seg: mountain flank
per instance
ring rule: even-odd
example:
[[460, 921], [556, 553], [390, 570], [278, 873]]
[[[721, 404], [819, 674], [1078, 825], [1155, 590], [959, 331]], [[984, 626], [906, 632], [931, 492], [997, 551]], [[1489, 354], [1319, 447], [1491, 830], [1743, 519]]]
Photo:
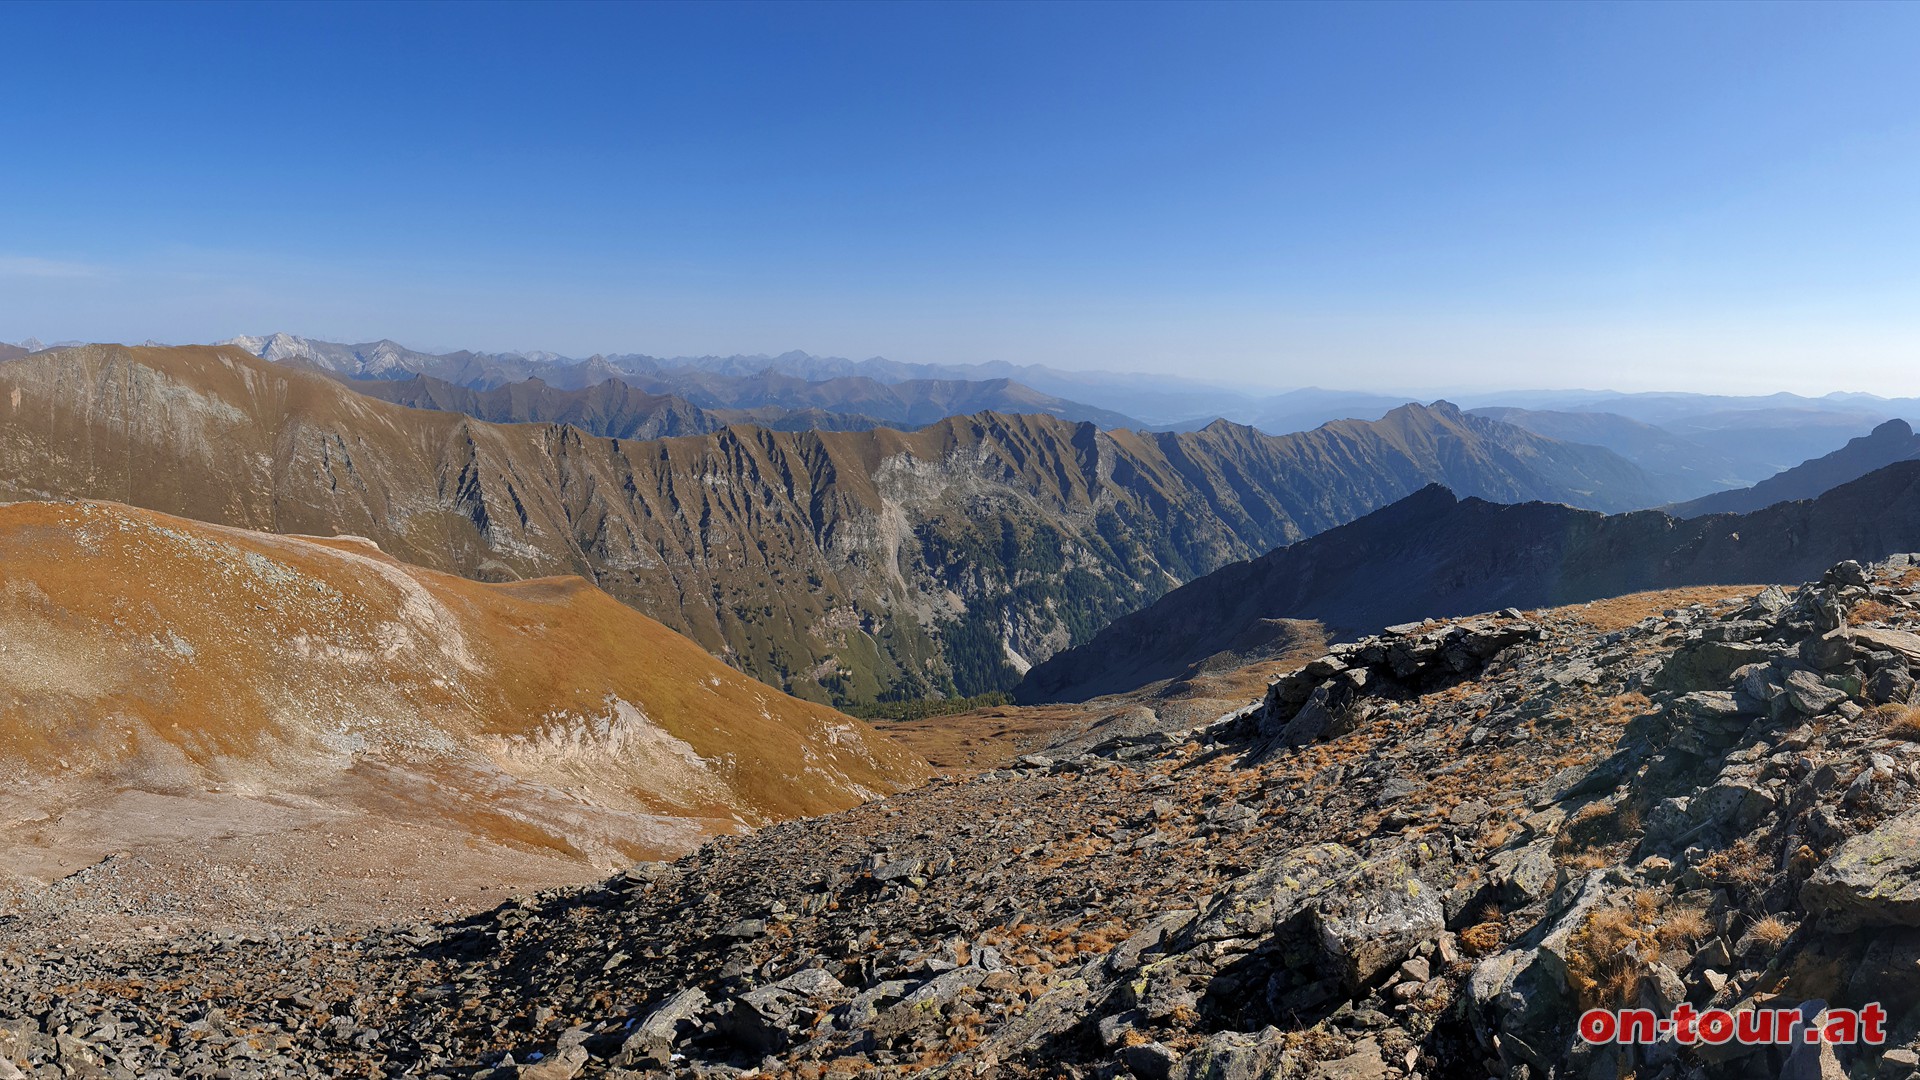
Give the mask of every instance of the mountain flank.
[[648, 393], [619, 380], [609, 380], [588, 388], [565, 390], [550, 386], [537, 377], [480, 391], [426, 375], [402, 379], [352, 381], [345, 384], [357, 393], [410, 408], [455, 412], [496, 423], [563, 423], [595, 435], [624, 439], [645, 439], [714, 432], [730, 422], [675, 396]]
[[1021, 701], [1075, 700], [1129, 689], [1225, 652], [1244, 651], [1268, 620], [1309, 619], [1323, 623], [1336, 638], [1422, 618], [1498, 609], [1575, 603], [1656, 588], [1794, 580], [1844, 558], [1870, 559], [1920, 547], [1920, 461], [1890, 466], [1812, 500], [1782, 504], [1752, 513], [1680, 520], [1653, 511], [1607, 516], [1562, 505], [1490, 503], [1433, 486], [1357, 521], [1252, 560], [1233, 564], [1173, 591], [1139, 612], [1117, 619], [1085, 645], [1062, 653], [1030, 671], [1014, 694]]
[[[1172, 1080], [1481, 1080], [1488, 1077], [1911, 1078], [1920, 1068], [1920, 938], [1914, 928], [1920, 760], [1914, 689], [1920, 622], [1914, 559], [1900, 555], [1874, 567], [1842, 562], [1799, 589], [1768, 588], [1719, 603], [1660, 608], [1603, 632], [1576, 610], [1472, 616], [1337, 645], [1218, 724], [1055, 750], [832, 815], [717, 839], [671, 864], [647, 863], [596, 884], [525, 897], [472, 917], [348, 931], [267, 925], [99, 939], [83, 921], [109, 905], [145, 903], [109, 865], [82, 877], [55, 902], [0, 922], [0, 1057], [43, 1076], [91, 1063], [103, 1072], [409, 1074], [512, 1080], [655, 1077], [919, 1075]], [[1779, 1043], [1588, 1043], [1577, 1022], [1588, 1008], [1677, 1008], [1798, 1020]], [[1884, 1012], [1884, 1043], [1808, 1043], [1803, 1027], [1876, 1002]]]
[[488, 584], [404, 565], [363, 539], [281, 536], [220, 527], [109, 503], [0, 505], [0, 764], [9, 815], [9, 867], [43, 867], [45, 881], [113, 851], [191, 843], [196, 821], [219, 819], [268, 839], [283, 826], [293, 844], [318, 842], [303, 832], [433, 828], [440, 844], [605, 867], [686, 851], [709, 835], [846, 807], [920, 781], [926, 765], [858, 721], [820, 705], [790, 698], [723, 665], [691, 642], [574, 577]]
[[1642, 472], [1609, 451], [1560, 443], [1441, 404], [1402, 406], [1375, 423], [1344, 421], [1283, 438], [1218, 421], [1200, 432], [1146, 434], [1034, 415], [951, 417], [916, 431], [778, 432], [749, 426], [662, 440], [599, 439], [565, 424], [494, 425], [454, 413], [406, 409], [356, 394], [327, 376], [261, 361], [237, 349], [86, 346], [0, 363], [0, 498], [105, 498], [212, 522], [279, 532], [364, 535], [407, 562], [490, 581], [576, 573], [756, 677], [808, 699], [852, 703], [1011, 688], [1024, 671], [1170, 589], [1219, 567], [1341, 524], [1435, 482], [1501, 502], [1545, 499], [1610, 509], [1654, 498]]
[[1833, 488], [1891, 464], [1920, 458], [1920, 439], [1905, 420], [1893, 419], [1878, 425], [1870, 434], [1852, 439], [1843, 448], [1801, 464], [1744, 489], [1719, 492], [1666, 508], [1673, 516], [1688, 518], [1724, 513], [1746, 513], [1781, 502], [1814, 498]]

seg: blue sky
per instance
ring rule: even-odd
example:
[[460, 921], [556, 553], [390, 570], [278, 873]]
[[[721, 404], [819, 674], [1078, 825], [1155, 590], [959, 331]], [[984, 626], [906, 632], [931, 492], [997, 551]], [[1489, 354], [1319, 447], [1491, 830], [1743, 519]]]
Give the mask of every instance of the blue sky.
[[682, 353], [785, 351], [932, 361], [1004, 360], [1366, 388], [1533, 386], [1920, 391], [1920, 7], [1824, 5], [593, 5], [35, 6], [0, 4], [0, 39], [10, 42], [0, 120], [0, 339], [198, 340], [279, 330], [354, 341], [387, 335], [416, 347]]

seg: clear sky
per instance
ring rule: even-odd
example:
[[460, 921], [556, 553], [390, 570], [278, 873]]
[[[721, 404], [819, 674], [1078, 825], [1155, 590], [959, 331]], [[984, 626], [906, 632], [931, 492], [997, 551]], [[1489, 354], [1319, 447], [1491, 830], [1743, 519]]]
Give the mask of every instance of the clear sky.
[[918, 361], [1004, 360], [1362, 388], [1514, 386], [1920, 392], [1920, 6], [1672, 4], [602, 5], [33, 6], [1, 3], [0, 338], [195, 341], [277, 330], [352, 341], [387, 336], [417, 347], [699, 353], [806, 351]]

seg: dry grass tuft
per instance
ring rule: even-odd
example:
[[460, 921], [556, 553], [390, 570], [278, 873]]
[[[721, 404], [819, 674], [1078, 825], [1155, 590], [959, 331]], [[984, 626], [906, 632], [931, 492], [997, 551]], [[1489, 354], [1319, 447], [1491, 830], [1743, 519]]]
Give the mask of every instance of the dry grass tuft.
[[1702, 911], [1692, 908], [1679, 908], [1667, 914], [1658, 926], [1657, 935], [1662, 945], [1671, 948], [1686, 948], [1709, 936], [1713, 930], [1712, 924]]
[[1912, 741], [1920, 741], [1920, 709], [1910, 705], [1888, 704], [1874, 709], [1874, 715], [1885, 723], [1887, 736]]
[[1877, 599], [1866, 599], [1854, 605], [1847, 615], [1850, 623], [1887, 622], [1897, 619], [1900, 614], [1899, 610]]
[[1794, 926], [1776, 915], [1769, 915], [1754, 924], [1749, 931], [1754, 940], [1771, 949], [1776, 949], [1785, 944], [1795, 930]]
[[1714, 853], [1699, 864], [1698, 870], [1703, 877], [1715, 883], [1749, 889], [1763, 888], [1773, 877], [1771, 861], [1759, 848], [1746, 838], [1741, 838], [1730, 847]]
[[1471, 956], [1489, 956], [1500, 948], [1503, 936], [1501, 923], [1489, 921], [1480, 923], [1462, 930], [1458, 936], [1464, 950]]
[[1568, 976], [1582, 1008], [1623, 1008], [1635, 1004], [1646, 969], [1660, 958], [1660, 944], [1637, 897], [1631, 907], [1617, 907], [1594, 911], [1571, 939], [1568, 957]]

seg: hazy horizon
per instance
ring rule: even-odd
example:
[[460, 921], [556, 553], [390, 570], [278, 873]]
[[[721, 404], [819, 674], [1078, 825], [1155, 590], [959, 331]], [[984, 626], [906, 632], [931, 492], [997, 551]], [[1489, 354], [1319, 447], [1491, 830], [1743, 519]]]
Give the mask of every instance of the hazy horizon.
[[[13, 61], [17, 107], [0, 124], [18, 159], [0, 184], [9, 224], [0, 244], [0, 338], [201, 341], [279, 331], [348, 342], [388, 337], [424, 351], [817, 355], [1172, 374], [1216, 383], [1408, 393], [1504, 388], [1918, 394], [1920, 140], [1905, 107], [1917, 80], [1903, 54], [1920, 12], [1903, 6], [1113, 6], [811, 6], [481, 7], [247, 7], [121, 7], [107, 20], [71, 6], [0, 7], [0, 32], [39, 44]], [[84, 41], [88, 78], [63, 70]], [[214, 58], [152, 68], [152, 55]]]
[[[1786, 394], [1809, 399], [1858, 396], [1892, 399], [1920, 397], [1880, 389], [1839, 387], [1798, 390], [1776, 386], [1723, 389], [1678, 386], [1632, 389], [1608, 385], [1572, 385], [1537, 382], [1436, 385], [1375, 385], [1343, 383], [1331, 380], [1315, 383], [1261, 383], [1252, 378], [1102, 367], [1071, 367], [1041, 364], [1054, 370], [1093, 376], [1108, 375], [1130, 378], [1160, 378], [1227, 391], [1244, 391], [1275, 395], [1302, 392], [1398, 397], [1411, 402], [1429, 403], [1452, 396], [1475, 399], [1472, 407], [1479, 407], [1481, 399], [1535, 395], [1682, 394], [1753, 398]], [[916, 364], [922, 361], [887, 356], [849, 357], [830, 352], [798, 348], [749, 352], [708, 351], [693, 353], [671, 353], [641, 348], [597, 349], [572, 355], [537, 346], [491, 347], [424, 345], [382, 334], [367, 336], [332, 336], [277, 330], [260, 333], [227, 334], [202, 340], [161, 341], [157, 339], [117, 340], [100, 336], [54, 339], [32, 334], [0, 339], [5, 345], [35, 340], [45, 347], [100, 343], [136, 346], [148, 343], [161, 346], [212, 345], [243, 337], [263, 338], [275, 333], [340, 345], [369, 345], [385, 340], [414, 352], [435, 355], [469, 352], [480, 355], [534, 355], [548, 352], [573, 362], [598, 357], [645, 356], [666, 362], [705, 359], [774, 359], [794, 352], [822, 360], [860, 362], [871, 360]], [[962, 366], [980, 361], [953, 361], [951, 365]]]

